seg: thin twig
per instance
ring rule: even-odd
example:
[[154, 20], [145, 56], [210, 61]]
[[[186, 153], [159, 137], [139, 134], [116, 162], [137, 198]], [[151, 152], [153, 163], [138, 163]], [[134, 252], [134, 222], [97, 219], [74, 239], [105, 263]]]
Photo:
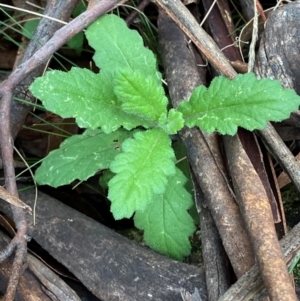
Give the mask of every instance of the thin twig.
[[139, 12], [140, 11], [144, 11], [144, 10], [146, 7], [150, 2], [150, 0], [142, 0], [138, 5], [136, 10], [134, 10], [130, 13], [126, 19], [126, 23], [129, 25], [130, 25]]
[[214, 41], [199, 25], [195, 19], [189, 11], [180, 0], [155, 0], [155, 3], [174, 21], [193, 42], [196, 46], [203, 54], [214, 67], [229, 78], [235, 77], [236, 73], [224, 55], [220, 50]]
[[253, 0], [254, 14], [253, 23], [252, 36], [252, 40], [250, 45], [249, 54], [248, 68], [248, 72], [250, 72], [253, 70], [255, 59], [255, 47], [258, 36], [258, 15], [256, 3], [256, 0]]

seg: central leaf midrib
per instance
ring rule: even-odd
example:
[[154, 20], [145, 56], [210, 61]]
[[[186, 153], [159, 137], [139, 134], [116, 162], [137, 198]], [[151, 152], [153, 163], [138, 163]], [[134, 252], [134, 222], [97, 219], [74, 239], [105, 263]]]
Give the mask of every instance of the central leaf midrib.
[[[184, 118], [198, 118], [196, 117], [200, 114], [207, 114], [214, 113], [217, 111], [223, 111], [231, 108], [238, 107], [245, 107], [249, 106], [253, 107], [253, 105], [261, 105], [262, 101], [255, 101], [257, 102], [246, 103], [242, 103], [236, 104], [226, 105], [226, 107], [220, 107], [208, 109], [202, 111], [198, 111], [192, 114], [183, 114]], [[237, 113], [241, 114], [244, 112], [234, 112]], [[266, 102], [270, 102], [269, 99], [268, 101], [264, 101]], [[231, 113], [232, 115], [232, 112]]]

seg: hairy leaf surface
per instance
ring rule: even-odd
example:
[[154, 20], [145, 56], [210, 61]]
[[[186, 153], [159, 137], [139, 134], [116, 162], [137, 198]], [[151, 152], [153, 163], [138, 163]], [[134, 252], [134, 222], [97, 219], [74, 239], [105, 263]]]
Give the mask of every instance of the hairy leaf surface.
[[137, 31], [128, 28], [124, 20], [112, 14], [109, 14], [102, 17], [89, 26], [86, 32], [86, 36], [91, 47], [93, 47], [96, 51], [93, 58], [97, 66], [103, 70], [113, 72], [117, 69], [122, 68], [129, 69], [133, 72], [139, 71], [145, 76], [149, 77], [150, 76], [156, 78], [159, 84], [161, 77], [157, 70], [157, 64], [153, 53], [148, 49], [144, 47], [142, 38]]
[[167, 133], [171, 135], [176, 133], [183, 128], [184, 124], [184, 120], [181, 112], [179, 112], [172, 108], [172, 109], [169, 110], [168, 115], [167, 117], [162, 115], [159, 121], [159, 127], [161, 127]]
[[152, 249], [178, 260], [182, 260], [184, 256], [190, 254], [191, 246], [189, 241], [189, 237], [195, 230], [194, 223], [192, 217], [188, 214], [187, 210], [191, 207], [193, 203], [191, 195], [187, 192], [183, 185], [186, 183], [186, 178], [180, 170], [176, 168], [176, 175], [169, 177], [165, 192], [163, 194], [154, 196], [154, 200], [149, 205], [144, 212], [137, 211], [134, 217], [135, 226], [140, 229], [144, 230], [144, 240]]
[[154, 195], [164, 193], [168, 181], [166, 177], [175, 174], [174, 152], [171, 146], [171, 140], [165, 132], [159, 129], [154, 129], [143, 132], [138, 132], [134, 135], [134, 139], [127, 139], [122, 145], [123, 152], [116, 157], [110, 168], [117, 175], [108, 183], [109, 189], [108, 198], [112, 201], [111, 210], [115, 219], [130, 218], [137, 209], [142, 211], [151, 203]]
[[113, 91], [113, 81], [111, 75], [104, 72], [96, 74], [87, 69], [73, 68], [69, 72], [55, 71], [47, 72], [43, 77], [37, 78], [30, 87], [30, 91], [38, 98], [42, 101], [46, 109], [59, 115], [65, 118], [72, 117], [76, 118], [77, 124], [81, 127], [95, 129], [100, 126], [103, 131], [108, 133], [117, 129], [121, 126], [127, 129], [131, 129], [137, 126], [142, 125], [147, 128], [147, 122], [133, 115], [129, 115], [121, 109], [121, 105]]
[[122, 69], [115, 72], [115, 87], [114, 89], [115, 93], [122, 104], [122, 108], [125, 112], [139, 116], [148, 120], [155, 125], [161, 116], [167, 116], [167, 108], [168, 100], [165, 95], [162, 85], [158, 85], [156, 79], [152, 77], [145, 77], [141, 72], [137, 71], [133, 72], [129, 69]]
[[237, 127], [240, 126], [251, 131], [255, 129], [263, 129], [266, 125], [267, 121], [280, 121], [288, 117], [292, 111], [297, 109], [300, 103], [300, 97], [296, 94], [294, 90], [284, 89], [279, 81], [268, 79], [257, 79], [253, 73], [246, 73], [248, 74], [238, 75], [232, 81], [223, 76], [218, 77], [213, 80], [209, 88], [202, 86], [197, 87], [194, 91], [189, 102], [185, 101], [180, 104], [178, 111], [182, 112], [186, 125], [190, 127], [198, 126], [203, 130], [209, 132], [217, 131], [223, 134], [234, 135], [237, 131]]
[[40, 184], [47, 184], [56, 187], [70, 183], [76, 179], [81, 180], [85, 180], [96, 173], [98, 170], [108, 168], [110, 164], [114, 159], [116, 155], [120, 152], [121, 143], [130, 136], [129, 132], [119, 130], [109, 134], [105, 134], [101, 130], [97, 129], [95, 130], [87, 130], [81, 135], [73, 135], [72, 137], [68, 138], [61, 144], [59, 149], [52, 151], [43, 161], [41, 166], [36, 170], [35, 177], [36, 181]]

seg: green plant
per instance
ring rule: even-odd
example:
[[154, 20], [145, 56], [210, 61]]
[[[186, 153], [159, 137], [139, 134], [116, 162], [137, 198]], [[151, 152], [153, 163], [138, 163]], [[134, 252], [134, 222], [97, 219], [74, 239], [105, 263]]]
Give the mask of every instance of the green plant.
[[[67, 42], [67, 46], [71, 49], [73, 49], [77, 55], [81, 54], [83, 48], [84, 36], [83, 32], [80, 32], [74, 36]], [[34, 18], [29, 20], [25, 22], [24, 26], [22, 26], [22, 30], [21, 31], [22, 35], [28, 38], [28, 39], [32, 39], [32, 38], [37, 27], [40, 21], [40, 19], [38, 18]], [[72, 15], [74, 18], [78, 16], [83, 12], [86, 10], [86, 6], [83, 1], [80, 1], [75, 7], [73, 10]]]
[[94, 22], [85, 32], [89, 43], [95, 50], [94, 61], [101, 71], [98, 75], [86, 69], [73, 68], [68, 72], [52, 71], [37, 79], [30, 87], [31, 92], [42, 101], [46, 109], [64, 117], [75, 117], [79, 126], [87, 129], [83, 134], [68, 138], [59, 148], [48, 155], [36, 172], [36, 181], [40, 184], [48, 184], [55, 187], [69, 183], [76, 179], [85, 180], [101, 169], [108, 169], [114, 174], [108, 184], [108, 197], [111, 202], [111, 211], [116, 219], [129, 218], [134, 214], [135, 225], [144, 231], [144, 239], [149, 246], [176, 259], [181, 259], [190, 252], [190, 244], [188, 238], [194, 231], [194, 223], [187, 211], [192, 205], [192, 196], [185, 188], [186, 178], [177, 167], [170, 136], [177, 133], [185, 125], [190, 127], [197, 126], [208, 132], [218, 131], [222, 134], [235, 134], [239, 125], [249, 130], [264, 128], [267, 120], [279, 121], [287, 117], [291, 111], [296, 110], [300, 102], [299, 98], [293, 90], [284, 90], [279, 82], [267, 79], [259, 80], [252, 74], [240, 75], [231, 81], [222, 76], [213, 80], [209, 89], [202, 86], [196, 88], [189, 101], [183, 101], [177, 109], [167, 109], [168, 102], [161, 83], [161, 74], [157, 71], [156, 60], [152, 52], [143, 46], [143, 41], [136, 31], [129, 30], [123, 20], [113, 15], [107, 15]]

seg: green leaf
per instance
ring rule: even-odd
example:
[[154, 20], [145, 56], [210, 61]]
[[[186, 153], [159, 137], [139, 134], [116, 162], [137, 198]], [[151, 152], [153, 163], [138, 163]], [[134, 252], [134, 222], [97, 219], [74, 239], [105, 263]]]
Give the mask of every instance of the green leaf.
[[67, 43], [68, 47], [69, 47], [74, 50], [75, 50], [76, 54], [79, 55], [81, 54], [83, 46], [84, 36], [83, 32], [79, 32], [79, 33], [72, 37]]
[[153, 123], [157, 123], [160, 117], [167, 115], [167, 108], [168, 100], [165, 95], [162, 85], [157, 83], [157, 80], [152, 77], [145, 77], [141, 72], [137, 71], [133, 72], [129, 69], [123, 69], [121, 70], [117, 70], [115, 74], [115, 86], [114, 91], [122, 105], [122, 109], [127, 113], [139, 116]]
[[30, 87], [30, 90], [34, 96], [40, 99], [47, 110], [59, 115], [64, 118], [75, 117], [78, 125], [83, 128], [89, 128], [94, 129], [101, 127], [104, 132], [108, 133], [117, 129], [121, 126], [129, 130], [138, 126], [142, 125], [147, 128], [147, 123], [143, 120], [135, 116], [127, 114], [121, 109], [121, 105], [113, 91], [113, 80], [110, 74], [103, 72], [96, 74], [87, 69], [73, 68], [69, 72], [55, 71], [47, 72], [43, 77], [37, 78]]
[[134, 135], [134, 139], [127, 139], [122, 145], [123, 152], [118, 155], [112, 163], [110, 168], [116, 175], [109, 183], [109, 189], [108, 198], [112, 201], [111, 210], [115, 219], [130, 218], [136, 210], [144, 210], [153, 199], [154, 195], [164, 193], [167, 183], [167, 177], [175, 173], [174, 153], [171, 147], [171, 141], [166, 133], [159, 129], [153, 129], [142, 132], [138, 132]]
[[99, 179], [99, 184], [102, 189], [107, 192], [108, 188], [108, 182], [116, 175], [108, 169], [107, 169], [103, 171], [101, 177]]
[[173, 147], [176, 159], [176, 166], [184, 175], [187, 179], [187, 181], [185, 185], [185, 188], [189, 191], [193, 191], [194, 187], [191, 177], [191, 169], [189, 161], [187, 157], [187, 153], [186, 148], [182, 140], [183, 139], [176, 139], [176, 140], [172, 142], [172, 147]]
[[170, 135], [177, 134], [177, 132], [183, 128], [184, 124], [184, 120], [181, 112], [179, 112], [172, 108], [172, 109], [169, 110], [167, 119], [166, 117], [165, 119], [163, 115], [162, 117], [164, 118], [160, 118], [159, 123], [159, 127], [160, 127], [165, 130], [164, 131]]
[[144, 212], [137, 211], [134, 217], [135, 226], [140, 229], [144, 230], [144, 240], [151, 248], [161, 253], [178, 260], [182, 260], [184, 256], [190, 255], [191, 247], [189, 240], [189, 236], [195, 231], [195, 228], [193, 220], [187, 211], [191, 207], [193, 203], [191, 195], [185, 190], [184, 186], [186, 182], [186, 178], [180, 170], [176, 168], [176, 175], [169, 177], [166, 189], [162, 195], [154, 196], [154, 200], [149, 205]]
[[157, 64], [153, 53], [148, 49], [144, 47], [142, 38], [137, 31], [128, 28], [124, 20], [112, 14], [109, 14], [102, 17], [89, 26], [85, 33], [90, 46], [96, 50], [95, 54], [93, 58], [97, 66], [103, 70], [106, 70], [113, 73], [117, 68], [130, 69], [132, 73], [139, 71], [144, 77], [155, 77], [159, 83], [161, 78], [161, 77], [157, 70]]
[[[75, 50], [76, 54], [79, 55], [81, 54], [83, 47], [84, 36], [83, 32], [80, 32], [73, 37], [67, 42], [67, 46], [74, 50]], [[81, 1], [75, 6], [74, 10], [73, 8], [72, 17], [75, 18], [77, 17], [86, 10], [86, 4]]]
[[122, 142], [132, 134], [122, 130], [107, 134], [98, 129], [95, 130], [87, 130], [83, 135], [75, 135], [67, 139], [61, 144], [59, 149], [52, 151], [43, 161], [41, 166], [36, 170], [35, 179], [40, 184], [47, 184], [56, 187], [71, 183], [74, 179], [85, 180], [96, 173], [98, 170], [108, 168], [110, 164], [114, 159], [116, 155], [120, 152], [120, 147]]
[[36, 19], [33, 19], [26, 21], [22, 29], [22, 33], [26, 38], [30, 39], [32, 38], [37, 27], [39, 23], [40, 19], [40, 18]]
[[80, 1], [75, 7], [73, 10], [72, 14], [72, 18], [73, 16], [74, 18], [78, 16], [85, 11], [86, 11], [86, 4], [84, 2]]
[[283, 88], [278, 80], [266, 79], [257, 79], [253, 73], [246, 73], [248, 74], [238, 75], [232, 81], [223, 76], [215, 78], [208, 89], [203, 86], [197, 87], [194, 91], [189, 102], [185, 101], [180, 104], [178, 111], [182, 112], [186, 125], [190, 127], [198, 126], [204, 131], [210, 132], [217, 131], [223, 134], [234, 135], [237, 131], [237, 127], [240, 126], [251, 131], [255, 129], [263, 129], [266, 125], [266, 121], [280, 121], [288, 117], [292, 111], [297, 110], [300, 103], [300, 97], [292, 90]]

